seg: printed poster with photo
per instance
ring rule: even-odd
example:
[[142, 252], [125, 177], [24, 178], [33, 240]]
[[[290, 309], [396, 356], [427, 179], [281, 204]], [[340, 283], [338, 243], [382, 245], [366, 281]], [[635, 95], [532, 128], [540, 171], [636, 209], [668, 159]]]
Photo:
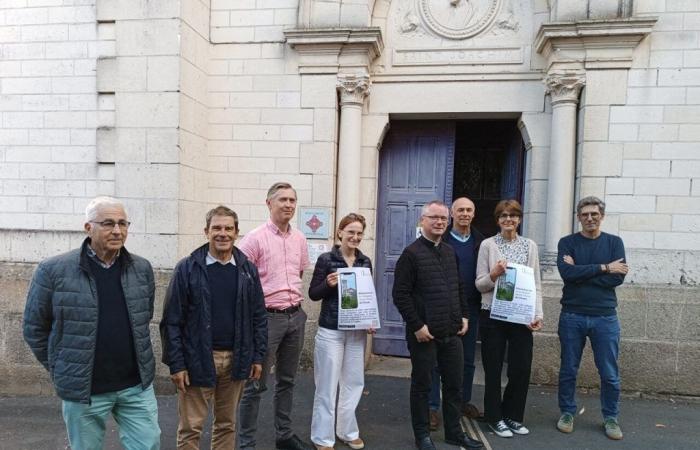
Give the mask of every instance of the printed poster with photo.
[[380, 325], [376, 293], [370, 268], [344, 268], [338, 270], [339, 277], [338, 286], [338, 330], [380, 329]]
[[531, 267], [523, 265], [509, 263], [506, 268], [506, 272], [497, 279], [492, 302], [490, 317], [493, 319], [528, 325], [534, 320], [536, 307], [536, 286], [535, 282], [534, 271]]

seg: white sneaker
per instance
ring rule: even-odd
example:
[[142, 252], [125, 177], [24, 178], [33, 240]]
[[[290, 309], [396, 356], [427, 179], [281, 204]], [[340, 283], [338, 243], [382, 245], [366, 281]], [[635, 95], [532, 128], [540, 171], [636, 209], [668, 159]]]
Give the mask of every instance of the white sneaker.
[[494, 433], [498, 436], [504, 438], [508, 438], [513, 437], [513, 433], [506, 424], [503, 419], [494, 423], [489, 423], [489, 426]]
[[529, 434], [530, 431], [524, 426], [521, 423], [508, 418], [504, 418], [503, 422], [504, 421], [506, 425], [512, 432], [516, 434], [523, 435]]

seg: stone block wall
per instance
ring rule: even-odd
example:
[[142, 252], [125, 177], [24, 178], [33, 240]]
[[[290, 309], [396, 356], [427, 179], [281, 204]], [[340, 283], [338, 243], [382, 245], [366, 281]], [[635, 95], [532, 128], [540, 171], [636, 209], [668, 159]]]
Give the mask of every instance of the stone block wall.
[[171, 220], [177, 223], [177, 258], [185, 256], [205, 241], [202, 230], [205, 226], [204, 217], [209, 205], [209, 185], [208, 174], [212, 166], [208, 153], [208, 95], [207, 90], [209, 50], [209, 26], [210, 0], [181, 0], [180, 9], [181, 22], [179, 31], [180, 45], [180, 53], [177, 59], [179, 70], [178, 86], [179, 90], [179, 121], [178, 136], [179, 150], [178, 167], [179, 173], [177, 201], [177, 219], [171, 214]]
[[[21, 1], [0, 3], [0, 160], [0, 208], [3, 212], [0, 222], [0, 259], [11, 261], [37, 261], [73, 244], [76, 238], [71, 232], [82, 229], [84, 207], [95, 195], [114, 195], [125, 200], [132, 223], [129, 244], [158, 266], [171, 266], [177, 253], [177, 204], [178, 189], [179, 61], [179, 2], [146, 0], [95, 1], [53, 0]], [[50, 230], [56, 241], [48, 244], [40, 240], [47, 235], [43, 230]]]
[[267, 220], [268, 212], [265, 202], [266, 191], [275, 181], [288, 181], [298, 190], [299, 206], [330, 207], [334, 204], [335, 144], [337, 138], [335, 76], [305, 77], [299, 75], [296, 52], [286, 46], [283, 30], [296, 26], [297, 1], [269, 2], [219, 2], [212, 0], [212, 9], [210, 58], [208, 68], [208, 106], [210, 181], [210, 202], [230, 204], [240, 214], [242, 234]]
[[[656, 285], [625, 286], [618, 290], [622, 336], [620, 363], [623, 391], [699, 396], [700, 390], [693, 375], [700, 371], [700, 303], [692, 287], [660, 287]], [[31, 264], [0, 264], [0, 374], [0, 392], [15, 395], [53, 395], [53, 389], [46, 372], [35, 360], [22, 338], [21, 331], [22, 315], [28, 284], [35, 266]], [[558, 379], [559, 359], [559, 342], [556, 332], [561, 284], [556, 282], [544, 282], [545, 329], [535, 336], [532, 383], [556, 385]], [[163, 299], [172, 272], [157, 270], [156, 275], [156, 296], [155, 315], [151, 328], [151, 335], [157, 362], [156, 390], [162, 394], [173, 392], [167, 367], [160, 362], [161, 349], [158, 329]], [[599, 388], [599, 381], [589, 345], [585, 349], [578, 384], [584, 387]], [[311, 319], [307, 327], [302, 365], [309, 368], [312, 364], [313, 340], [315, 332], [315, 319]], [[304, 307], [316, 318], [318, 304], [306, 301]], [[310, 276], [308, 272], [304, 278], [307, 286]]]
[[669, 0], [665, 2], [634, 2], [634, 16], [659, 16], [653, 32], [637, 47], [631, 70], [586, 70], [586, 84], [581, 103], [582, 128], [579, 141], [580, 159], [580, 195], [597, 195], [606, 200], [608, 209], [604, 229], [620, 235], [625, 242], [633, 269], [628, 278], [630, 282], [652, 283], [697, 284], [700, 280], [697, 261], [700, 251], [700, 208], [700, 57], [700, 7], [699, 3]]
[[110, 58], [99, 58], [97, 68], [98, 91], [101, 95], [114, 97], [115, 120], [112, 126], [97, 128], [97, 167], [113, 167], [115, 179], [114, 195], [126, 202], [132, 224], [127, 247], [150, 259], [155, 267], [171, 267], [177, 253], [178, 214], [179, 176], [179, 158], [177, 129], [180, 122], [179, 65], [180, 2], [161, 0], [96, 0], [97, 24], [113, 27], [115, 52]]
[[[684, 286], [666, 287], [655, 285], [625, 285], [617, 290], [622, 337], [619, 362], [623, 391], [648, 392], [700, 396], [700, 390], [693, 376], [700, 368], [700, 301], [697, 297], [697, 288]], [[557, 385], [558, 380], [559, 358], [559, 342], [557, 334], [557, 322], [560, 309], [561, 284], [557, 282], [544, 282], [544, 300], [545, 329], [535, 335], [532, 383]], [[583, 387], [600, 388], [600, 382], [590, 348], [587, 343], [579, 374], [578, 385]]]
[[[68, 231], [80, 228], [87, 199], [99, 193], [113, 193], [115, 188], [115, 167], [99, 167], [94, 163], [96, 156], [96, 128], [115, 124], [114, 97], [97, 95], [95, 70], [97, 58], [114, 54], [114, 27], [97, 25], [94, 1], [46, 1], [13, 1], [0, 3], [0, 211], [1, 258], [18, 261], [35, 260], [45, 255], [43, 248], [64, 248], [70, 240], [69, 234], [57, 233], [58, 242], [47, 245], [37, 240], [36, 230]], [[17, 229], [32, 230], [28, 232], [12, 231]]]

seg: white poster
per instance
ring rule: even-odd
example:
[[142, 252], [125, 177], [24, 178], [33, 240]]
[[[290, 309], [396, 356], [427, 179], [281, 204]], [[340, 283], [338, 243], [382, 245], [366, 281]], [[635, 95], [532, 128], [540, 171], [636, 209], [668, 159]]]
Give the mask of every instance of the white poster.
[[338, 288], [338, 330], [370, 329], [379, 329], [380, 325], [376, 293], [370, 268], [343, 268], [338, 270], [339, 277]]
[[491, 309], [490, 317], [494, 319], [528, 325], [534, 320], [536, 307], [536, 286], [533, 268], [523, 265], [509, 263], [504, 274], [499, 277], [495, 286]]

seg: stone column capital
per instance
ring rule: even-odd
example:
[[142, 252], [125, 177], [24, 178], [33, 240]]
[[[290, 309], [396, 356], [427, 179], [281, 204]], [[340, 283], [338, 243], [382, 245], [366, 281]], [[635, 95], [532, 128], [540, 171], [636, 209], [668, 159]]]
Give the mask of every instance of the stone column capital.
[[370, 91], [370, 81], [369, 76], [366, 72], [362, 74], [339, 74], [336, 87], [340, 94], [340, 102], [341, 106], [350, 105], [357, 105], [362, 106], [364, 101], [364, 97], [368, 95]]
[[552, 103], [554, 105], [561, 103], [578, 103], [579, 94], [582, 88], [585, 84], [585, 72], [581, 71], [571, 71], [561, 72], [557, 71], [548, 73], [544, 80], [547, 89], [547, 93], [551, 95]]

